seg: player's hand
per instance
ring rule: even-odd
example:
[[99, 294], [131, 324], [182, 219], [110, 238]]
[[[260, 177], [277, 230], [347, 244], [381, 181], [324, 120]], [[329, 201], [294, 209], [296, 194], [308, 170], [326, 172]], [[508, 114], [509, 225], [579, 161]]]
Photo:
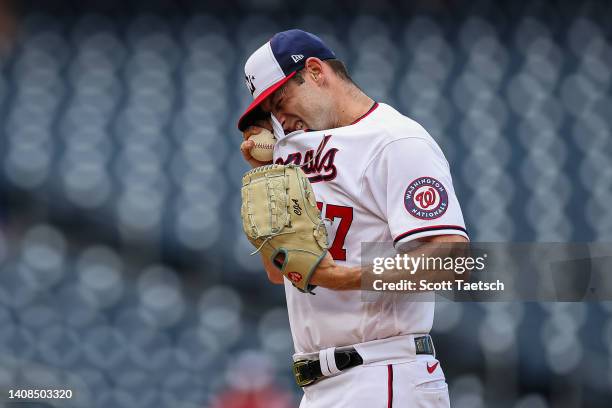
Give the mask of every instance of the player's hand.
[[254, 135], [259, 134], [263, 128], [264, 128], [272, 132], [273, 130], [270, 121], [259, 120], [253, 125], [248, 127], [243, 133], [243, 138], [244, 140], [241, 144], [240, 149], [244, 159], [250, 164], [252, 168], [259, 167], [265, 165], [272, 164], [272, 161], [264, 162], [257, 160], [253, 158], [250, 152], [253, 147], [256, 144], [248, 139]]

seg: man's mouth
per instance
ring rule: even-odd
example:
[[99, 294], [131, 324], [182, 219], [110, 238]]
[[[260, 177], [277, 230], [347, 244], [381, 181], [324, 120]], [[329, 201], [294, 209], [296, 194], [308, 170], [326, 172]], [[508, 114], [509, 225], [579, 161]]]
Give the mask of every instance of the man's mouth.
[[285, 133], [290, 133], [295, 131], [300, 130], [306, 129], [306, 126], [303, 121], [299, 120], [297, 120], [292, 126], [284, 129]]

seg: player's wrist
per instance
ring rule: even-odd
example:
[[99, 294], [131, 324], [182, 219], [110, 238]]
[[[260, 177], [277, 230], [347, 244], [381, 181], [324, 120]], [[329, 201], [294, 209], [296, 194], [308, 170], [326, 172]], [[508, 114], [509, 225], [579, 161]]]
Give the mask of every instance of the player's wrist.
[[311, 280], [311, 284], [334, 290], [352, 290], [359, 289], [361, 281], [361, 267], [350, 267], [339, 265], [334, 262], [330, 263], [326, 263], [318, 267]]
[[361, 284], [361, 267], [356, 267], [338, 266], [338, 264], [332, 274], [338, 278], [339, 285], [335, 288], [338, 290], [356, 290], [360, 288]]

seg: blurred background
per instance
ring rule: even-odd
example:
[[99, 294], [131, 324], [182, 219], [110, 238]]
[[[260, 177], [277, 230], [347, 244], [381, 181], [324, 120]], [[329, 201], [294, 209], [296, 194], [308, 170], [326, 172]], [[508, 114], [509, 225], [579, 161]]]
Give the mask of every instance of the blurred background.
[[[347, 64], [352, 77], [366, 93], [422, 123], [443, 148], [452, 169], [456, 189], [473, 242], [612, 242], [612, 24], [610, 1], [338, 1], [229, 0], [212, 2], [155, 0], [1, 1], [0, 6], [0, 379], [1, 401], [10, 388], [70, 388], [74, 393], [73, 400], [49, 401], [52, 407], [284, 408], [297, 406], [301, 392], [293, 383], [290, 368], [292, 346], [282, 287], [269, 285], [257, 259], [249, 257], [251, 247], [241, 233], [239, 210], [240, 177], [247, 168], [240, 157], [236, 120], [250, 99], [243, 80], [243, 65], [248, 55], [277, 31], [297, 27], [319, 34]], [[612, 399], [612, 305], [608, 303], [438, 303], [433, 336], [449, 382], [453, 407], [610, 407]]]

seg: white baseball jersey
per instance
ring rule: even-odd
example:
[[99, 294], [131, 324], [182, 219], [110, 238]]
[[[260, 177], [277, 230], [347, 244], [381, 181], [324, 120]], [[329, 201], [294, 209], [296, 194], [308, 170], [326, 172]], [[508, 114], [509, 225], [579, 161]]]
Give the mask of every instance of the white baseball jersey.
[[[322, 131], [298, 131], [285, 135], [275, 130], [277, 141], [274, 150], [274, 162], [283, 164], [311, 162], [302, 168], [310, 179], [323, 216], [333, 222], [327, 227], [330, 240], [330, 253], [338, 264], [352, 266], [361, 265], [361, 242], [401, 242], [434, 235], [467, 235], [461, 210], [454, 191], [448, 163], [438, 145], [422, 126], [385, 104], [375, 104], [368, 113], [349, 126]], [[301, 293], [285, 278], [285, 287], [289, 317], [296, 353], [308, 353], [335, 346], [344, 346], [404, 334], [424, 334], [429, 332], [433, 322], [434, 302], [415, 301], [409, 297], [423, 294], [383, 296], [376, 302], [363, 302], [360, 291], [335, 291], [320, 287], [314, 290], [315, 295]]]

